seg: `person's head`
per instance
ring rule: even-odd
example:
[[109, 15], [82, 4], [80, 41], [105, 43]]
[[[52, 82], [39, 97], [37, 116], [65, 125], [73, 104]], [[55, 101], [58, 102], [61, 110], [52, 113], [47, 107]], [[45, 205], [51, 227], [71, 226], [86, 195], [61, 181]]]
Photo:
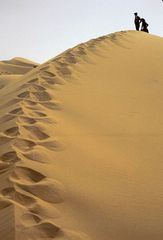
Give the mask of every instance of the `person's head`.
[[138, 16], [138, 13], [136, 12], [133, 14], [136, 16]]

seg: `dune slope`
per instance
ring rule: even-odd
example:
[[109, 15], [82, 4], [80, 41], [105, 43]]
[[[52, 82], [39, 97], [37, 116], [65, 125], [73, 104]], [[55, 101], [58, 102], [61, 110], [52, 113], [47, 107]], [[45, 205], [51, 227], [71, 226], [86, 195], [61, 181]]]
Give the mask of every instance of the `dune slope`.
[[[20, 78], [26, 73], [32, 70], [33, 68], [38, 66], [38, 64], [26, 59], [22, 58], [12, 58], [14, 59], [4, 61], [0, 61], [0, 89], [1, 89], [7, 86], [7, 85], [11, 83], [15, 84], [15, 82], [19, 81]], [[9, 88], [12, 87], [11, 85]]]
[[[163, 58], [163, 42], [162, 38], [140, 32], [131, 31], [112, 34], [79, 45], [66, 51], [57, 57], [24, 73], [12, 86], [8, 85], [0, 90], [0, 153], [0, 183], [0, 239], [9, 240], [38, 240], [42, 239], [85, 240], [91, 239], [96, 240], [162, 240], [163, 236], [162, 222], [163, 194], [162, 182], [163, 178], [162, 148], [163, 138], [163, 116], [162, 111], [163, 93], [163, 70], [162, 66]], [[8, 64], [14, 65], [20, 61], [15, 60]]]

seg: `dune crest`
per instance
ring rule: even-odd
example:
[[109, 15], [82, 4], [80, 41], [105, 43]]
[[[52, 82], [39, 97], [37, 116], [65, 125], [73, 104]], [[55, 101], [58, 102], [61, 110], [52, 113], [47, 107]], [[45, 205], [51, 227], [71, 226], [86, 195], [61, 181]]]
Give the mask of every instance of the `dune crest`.
[[162, 240], [163, 235], [162, 224], [163, 219], [161, 215], [163, 194], [162, 187], [162, 125], [162, 79], [163, 71], [161, 67], [163, 56], [160, 50], [163, 46], [163, 39], [140, 32], [130, 31], [112, 34], [95, 39], [79, 45], [50, 60], [44, 64], [38, 65], [25, 59], [17, 58], [0, 63], [0, 71], [4, 69], [11, 75], [20, 76], [12, 85], [7, 78], [0, 82], [0, 176], [1, 180], [0, 189], [0, 239], [9, 240], [32, 240], [49, 239], [68, 240], [139, 240]]

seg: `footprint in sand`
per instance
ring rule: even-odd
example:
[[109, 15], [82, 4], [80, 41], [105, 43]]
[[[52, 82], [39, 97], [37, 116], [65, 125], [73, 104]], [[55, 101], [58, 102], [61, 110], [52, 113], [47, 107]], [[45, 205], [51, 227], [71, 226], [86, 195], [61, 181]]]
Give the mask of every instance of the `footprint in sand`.
[[28, 81], [28, 83], [34, 83], [38, 82], [39, 79], [38, 78], [34, 78], [34, 79]]
[[62, 75], [67, 76], [68, 76], [72, 74], [71, 70], [67, 67], [57, 67], [58, 73], [58, 74], [64, 76]]
[[45, 113], [37, 111], [34, 111], [29, 113], [31, 117], [42, 118], [48, 117], [47, 116]]
[[2, 155], [0, 157], [2, 160], [3, 161], [7, 163], [15, 163], [21, 160], [18, 156], [16, 152], [15, 151], [12, 151], [5, 153]]
[[22, 122], [28, 124], [35, 124], [37, 121], [33, 118], [28, 117], [24, 116], [20, 116], [19, 115], [18, 120], [21, 124]]
[[62, 62], [58, 60], [56, 60], [55, 62], [55, 66], [57, 63], [58, 66], [62, 68], [70, 66], [69, 65], [69, 64], [65, 62]]
[[37, 201], [33, 198], [29, 196], [28, 196], [16, 191], [13, 187], [8, 187], [10, 188], [4, 188], [1, 192], [1, 194], [5, 197], [14, 201], [24, 206], [28, 206], [28, 207], [35, 204], [36, 202]]
[[41, 105], [43, 105], [45, 107], [49, 109], [56, 110], [62, 110], [62, 108], [60, 104], [59, 103], [51, 102], [42, 102]]
[[18, 97], [23, 99], [26, 98], [30, 98], [30, 92], [29, 91], [25, 91], [25, 92], [19, 94]]
[[87, 44], [87, 48], [91, 51], [95, 50], [96, 48], [96, 44], [93, 44], [92, 42]]
[[14, 99], [13, 99], [2, 105], [1, 104], [1, 108], [6, 108], [16, 104], [22, 100], [20, 98], [16, 98]]
[[45, 91], [41, 91], [43, 92], [32, 92], [31, 95], [36, 101], [48, 101], [52, 99], [50, 95]]
[[67, 53], [65, 59], [65, 61], [71, 64], [76, 64], [78, 61], [77, 60], [72, 53]]
[[23, 89], [29, 88], [29, 84], [27, 83], [26, 83], [22, 85], [17, 88], [16, 90], [19, 91]]
[[23, 224], [24, 225], [29, 227], [41, 222], [42, 220], [39, 216], [33, 213], [28, 212], [24, 214], [21, 216], [21, 221]]
[[74, 49], [75, 54], [78, 53], [76, 54], [83, 55], [87, 55], [87, 54], [84, 48], [82, 47], [76, 47], [78, 48]]
[[59, 84], [61, 82], [58, 78], [54, 77], [56, 78], [52, 77], [43, 77], [43, 78], [45, 81], [43, 84], [45, 83], [46, 84], [54, 85], [55, 84]]
[[19, 182], [21, 179], [21, 182], [29, 184], [33, 183], [37, 183], [41, 181], [46, 178], [45, 175], [41, 174], [40, 172], [36, 171], [33, 169], [26, 167], [20, 167], [16, 166], [11, 176], [11, 180], [15, 182]]
[[10, 128], [6, 130], [5, 131], [4, 133], [8, 136], [15, 137], [19, 135], [19, 128], [17, 127], [14, 127]]
[[46, 88], [40, 85], [34, 84], [32, 85], [32, 89], [36, 91], [41, 92], [46, 90]]
[[49, 68], [49, 66], [45, 66], [45, 67], [40, 68], [40, 71], [48, 70]]
[[37, 102], [27, 99], [26, 98], [23, 102], [23, 104], [28, 106], [31, 107], [38, 105], [37, 104]]
[[38, 215], [42, 217], [43, 219], [50, 218], [54, 219], [55, 218], [61, 217], [61, 214], [58, 209], [53, 206], [53, 208], [51, 203], [46, 202], [46, 205], [44, 201], [39, 200], [39, 203], [37, 200], [37, 203], [29, 208], [30, 212]]
[[27, 237], [25, 236], [28, 236], [28, 239], [32, 240], [41, 239], [52, 239], [56, 238], [59, 234], [60, 230], [61, 229], [50, 222], [42, 222], [30, 227], [25, 228], [24, 227], [22, 233], [20, 230], [18, 237], [19, 239], [23, 239]]
[[47, 77], [45, 76], [49, 77], [52, 77], [57, 76], [55, 74], [49, 71], [43, 71], [42, 73], [41, 71], [41, 76], [45, 77], [43, 76]]
[[0, 162], [0, 174], [1, 174], [9, 170], [11, 166], [11, 165], [7, 163]]
[[12, 204], [9, 200], [3, 199], [5, 198], [0, 197], [0, 210], [4, 209], [12, 205]]
[[33, 150], [33, 148], [36, 144], [36, 143], [30, 140], [19, 138], [18, 137], [15, 141], [14, 146], [18, 148], [19, 150], [24, 151], [30, 151], [32, 148]]
[[37, 143], [40, 145], [50, 150], [55, 151], [59, 151], [63, 150], [63, 147], [58, 141], [54, 140], [52, 141], [48, 141]]
[[6, 114], [6, 115], [0, 118], [0, 124], [5, 123], [14, 119], [16, 117], [9, 114]]
[[41, 199], [50, 203], [62, 203], [64, 200], [65, 196], [65, 192], [64, 188], [62, 184], [52, 179], [46, 178], [37, 183], [29, 184], [22, 184], [22, 182], [16, 183], [16, 185], [25, 191], [26, 191], [32, 194]]
[[34, 126], [23, 126], [23, 128], [25, 128], [28, 132], [29, 130], [31, 137], [32, 135], [32, 140], [33, 138], [39, 140], [43, 140], [49, 138], [49, 135], [48, 135], [39, 128], [40, 127]]
[[36, 162], [44, 163], [48, 163], [51, 161], [47, 160], [50, 158], [48, 156], [37, 150], [34, 149], [28, 153], [24, 153], [23, 156], [28, 159]]
[[0, 145], [3, 145], [8, 143], [14, 139], [11, 137], [4, 136], [0, 136]]
[[9, 112], [9, 114], [15, 115], [19, 115], [23, 114], [23, 112], [22, 108], [18, 107], [20, 108], [17, 108]]

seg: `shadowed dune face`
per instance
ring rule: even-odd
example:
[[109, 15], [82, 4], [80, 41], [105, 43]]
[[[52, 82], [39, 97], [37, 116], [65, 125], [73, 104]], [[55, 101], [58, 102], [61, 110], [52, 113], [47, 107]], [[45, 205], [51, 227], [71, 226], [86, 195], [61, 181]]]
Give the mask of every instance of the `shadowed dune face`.
[[163, 39], [140, 32], [131, 31], [117, 33], [92, 40], [68, 50], [57, 57], [39, 66], [29, 61], [17, 58], [0, 64], [0, 70], [6, 68], [10, 75], [19, 75], [19, 79], [11, 87], [11, 78], [0, 79], [0, 127], [1, 131], [0, 140], [0, 216], [5, 216], [5, 220], [0, 229], [0, 239], [8, 238], [8, 233], [12, 231], [14, 240], [48, 240], [52, 239], [77, 240], [163, 240], [162, 222], [163, 194], [162, 184], [163, 180], [162, 146], [163, 120], [162, 108], [163, 98], [163, 70], [162, 66], [163, 54], [161, 50], [163, 46]]

